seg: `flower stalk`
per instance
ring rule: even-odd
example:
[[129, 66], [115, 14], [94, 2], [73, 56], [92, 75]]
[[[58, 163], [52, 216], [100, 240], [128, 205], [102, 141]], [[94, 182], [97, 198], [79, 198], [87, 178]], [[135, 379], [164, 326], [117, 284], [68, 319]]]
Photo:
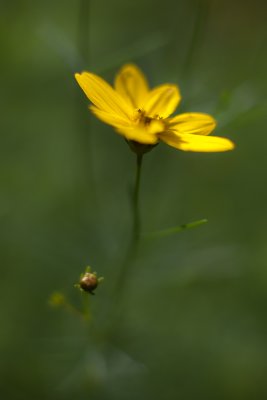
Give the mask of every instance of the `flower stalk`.
[[90, 32], [90, 0], [80, 0], [79, 18], [79, 22], [78, 27], [79, 25], [78, 38], [78, 45], [80, 52], [81, 59], [83, 64], [89, 64], [89, 58], [90, 50], [89, 52]]
[[[180, 89], [177, 85], [168, 83], [151, 88], [143, 72], [133, 63], [123, 65], [116, 75], [113, 86], [94, 73], [85, 71], [74, 74], [77, 82], [91, 103], [88, 107], [94, 115], [103, 122], [113, 127], [116, 133], [122, 136], [136, 156], [136, 171], [134, 188], [131, 194], [132, 227], [130, 240], [114, 287], [113, 302], [111, 307], [114, 318], [109, 314], [110, 330], [114, 329], [117, 318], [121, 316], [121, 310], [123, 306], [122, 298], [126, 289], [126, 283], [135, 260], [141, 233], [140, 200], [140, 189], [143, 155], [151, 150], [162, 142], [178, 150], [196, 152], [222, 152], [234, 149], [235, 145], [230, 139], [210, 135], [216, 127], [216, 121], [211, 115], [200, 112], [188, 112], [172, 116], [181, 101]], [[203, 220], [157, 232], [154, 236], [165, 236], [203, 224]]]
[[141, 174], [143, 155], [144, 154], [137, 154], [136, 161], [136, 173], [135, 184], [133, 194], [133, 241], [134, 241], [138, 244], [141, 232], [141, 224], [140, 215], [139, 198], [140, 188]]
[[139, 242], [141, 235], [141, 224], [139, 200], [140, 194], [141, 172], [142, 168], [143, 154], [137, 153], [136, 156], [136, 171], [134, 187], [132, 193], [132, 197], [131, 201], [132, 205], [132, 233], [127, 251], [123, 260], [121, 269], [115, 287], [115, 294], [117, 297], [120, 292], [120, 298], [125, 287], [125, 283], [132, 264], [134, 261]]

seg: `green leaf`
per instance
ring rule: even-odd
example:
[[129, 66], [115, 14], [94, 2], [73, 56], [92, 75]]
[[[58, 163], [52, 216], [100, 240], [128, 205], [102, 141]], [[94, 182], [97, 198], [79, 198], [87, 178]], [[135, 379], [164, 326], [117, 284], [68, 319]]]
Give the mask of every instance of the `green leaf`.
[[142, 236], [146, 238], [160, 238], [172, 235], [188, 229], [194, 228], [204, 224], [208, 222], [208, 220], [206, 219], [203, 219], [192, 222], [173, 227], [162, 230], [157, 231], [148, 233], [144, 233]]

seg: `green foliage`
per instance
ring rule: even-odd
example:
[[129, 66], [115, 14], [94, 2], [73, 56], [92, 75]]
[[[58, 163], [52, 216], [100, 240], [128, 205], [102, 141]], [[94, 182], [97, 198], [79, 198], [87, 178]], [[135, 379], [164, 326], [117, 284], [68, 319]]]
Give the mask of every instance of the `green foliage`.
[[[150, 0], [122, 1], [91, 1], [87, 43], [81, 42], [79, 1], [68, 0], [64, 2], [26, 0], [0, 3], [1, 81], [1, 186], [0, 211], [2, 232], [1, 249], [1, 277], [0, 394], [3, 399], [65, 399], [186, 399], [250, 400], [267, 398], [267, 389], [265, 376], [267, 348], [266, 342], [267, 258], [266, 203], [267, 191], [264, 179], [267, 140], [266, 129], [266, 4], [259, 0], [252, 2], [203, 2], [209, 6], [195, 44], [192, 42], [199, 1], [171, 0], [164, 4]], [[204, 215], [209, 221], [208, 225], [160, 240], [142, 241], [134, 264], [125, 285], [123, 298], [116, 304], [119, 316], [111, 326], [110, 310], [111, 292], [116, 285], [118, 268], [123, 261], [130, 238], [131, 210], [127, 192], [134, 179], [135, 157], [122, 139], [92, 117], [87, 110], [86, 103], [72, 76], [75, 71], [87, 69], [103, 74], [110, 82], [121, 62], [136, 61], [144, 70], [153, 85], [167, 81], [180, 84], [183, 99], [181, 110], [215, 113], [218, 120], [217, 133], [232, 138], [238, 146], [231, 154], [187, 154], [159, 145], [144, 157], [141, 186], [141, 216], [143, 232], [155, 232], [161, 227], [175, 226], [178, 221], [192, 221]], [[80, 298], [80, 292], [73, 287], [82, 266], [90, 264], [106, 279], [96, 295]], [[46, 299], [58, 288], [50, 300], [57, 309], [50, 308]], [[107, 345], [107, 327], [111, 333]]]

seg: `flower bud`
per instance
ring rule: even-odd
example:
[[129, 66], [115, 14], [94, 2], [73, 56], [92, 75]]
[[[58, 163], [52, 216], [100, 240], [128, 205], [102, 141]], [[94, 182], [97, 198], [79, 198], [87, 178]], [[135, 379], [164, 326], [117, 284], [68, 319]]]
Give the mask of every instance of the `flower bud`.
[[95, 294], [93, 292], [97, 287], [99, 283], [104, 279], [102, 277], [98, 279], [96, 272], [90, 272], [90, 268], [88, 267], [86, 271], [81, 277], [78, 285], [80, 288], [82, 290], [91, 294]]

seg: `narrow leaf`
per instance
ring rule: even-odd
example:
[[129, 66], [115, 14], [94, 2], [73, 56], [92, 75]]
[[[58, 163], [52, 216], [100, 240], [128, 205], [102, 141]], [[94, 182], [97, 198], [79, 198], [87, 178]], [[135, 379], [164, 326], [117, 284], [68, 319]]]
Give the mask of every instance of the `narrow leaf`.
[[196, 221], [169, 228], [162, 230], [157, 231], [143, 234], [143, 237], [148, 238], [160, 238], [172, 235], [188, 229], [194, 228], [204, 224], [208, 222], [208, 220], [206, 219], [202, 219]]

